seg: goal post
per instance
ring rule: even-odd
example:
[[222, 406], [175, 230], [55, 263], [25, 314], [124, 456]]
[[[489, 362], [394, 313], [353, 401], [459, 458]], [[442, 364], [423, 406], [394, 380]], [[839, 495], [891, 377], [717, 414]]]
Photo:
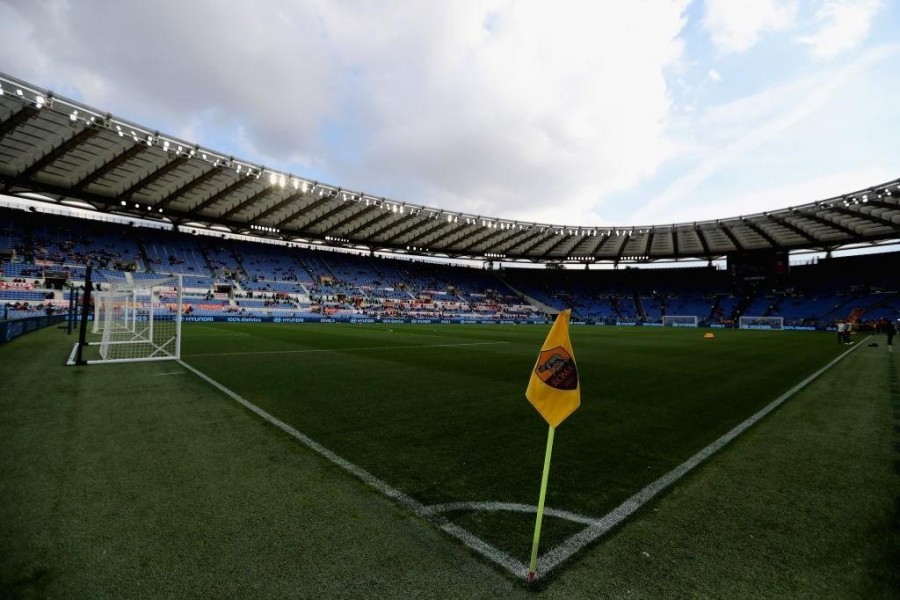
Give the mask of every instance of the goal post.
[[[180, 360], [183, 295], [182, 275], [175, 275], [143, 280], [131, 283], [122, 282], [109, 284], [104, 292], [93, 292], [92, 296], [94, 307], [93, 313], [94, 321], [90, 336], [82, 334], [78, 342], [82, 351], [87, 350], [89, 355], [81, 364], [167, 360]], [[70, 357], [69, 364], [76, 364]]]
[[783, 330], [783, 317], [771, 316], [741, 316], [739, 319], [739, 329]]
[[662, 318], [662, 325], [668, 327], [698, 327], [698, 319], [696, 315], [664, 315]]

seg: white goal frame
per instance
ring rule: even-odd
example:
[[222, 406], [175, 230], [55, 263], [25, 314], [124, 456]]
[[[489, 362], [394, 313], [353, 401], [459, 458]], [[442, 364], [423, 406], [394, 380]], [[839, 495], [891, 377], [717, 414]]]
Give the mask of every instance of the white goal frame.
[[784, 321], [783, 317], [773, 316], [741, 316], [739, 319], [739, 329], [779, 330], [782, 330], [784, 326]]
[[131, 283], [111, 283], [106, 291], [92, 294], [94, 302], [94, 321], [91, 333], [102, 336], [100, 340], [85, 342], [85, 346], [94, 346], [99, 348], [99, 359], [87, 360], [87, 364], [168, 360], [178, 360], [181, 356], [181, 332], [183, 305], [183, 282], [181, 274]]
[[698, 319], [696, 315], [664, 315], [662, 318], [662, 325], [666, 327], [698, 327]]

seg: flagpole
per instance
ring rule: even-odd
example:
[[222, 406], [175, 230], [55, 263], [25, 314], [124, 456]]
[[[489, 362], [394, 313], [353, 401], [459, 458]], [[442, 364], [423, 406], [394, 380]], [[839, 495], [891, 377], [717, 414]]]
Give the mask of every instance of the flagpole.
[[528, 581], [536, 581], [536, 575], [537, 555], [547, 486], [555, 428], [550, 426], [548, 432], [548, 436], [540, 491], [530, 563]]

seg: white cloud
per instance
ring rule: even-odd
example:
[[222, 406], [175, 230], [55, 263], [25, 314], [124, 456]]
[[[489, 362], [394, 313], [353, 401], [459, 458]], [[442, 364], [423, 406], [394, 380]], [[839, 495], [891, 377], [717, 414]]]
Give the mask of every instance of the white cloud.
[[672, 105], [665, 74], [682, 59], [685, 0], [656, 0], [651, 7], [632, 2], [558, 2], [497, 0], [448, 2], [397, 1], [389, 3], [273, 0], [257, 7], [238, 0], [161, 1], [49, 0], [17, 5], [13, 19], [0, 24], [0, 36], [15, 35], [17, 42], [4, 51], [16, 75], [149, 125], [193, 136], [189, 139], [276, 167], [286, 168], [366, 192], [475, 212], [538, 220], [598, 220], [592, 208], [606, 191], [626, 188], [652, 173], [672, 152], [665, 133]]
[[606, 191], [624, 188], [651, 173], [666, 157], [668, 146], [664, 133], [671, 105], [664, 72], [681, 58], [682, 46], [677, 37], [683, 25], [683, 2], [659, 2], [652, 12], [630, 3], [536, 2], [497, 2], [486, 5], [413, 3], [405, 10], [394, 9], [378, 34], [366, 35], [356, 14], [338, 16], [349, 39], [359, 39], [346, 49], [347, 60], [356, 66], [364, 102], [349, 101], [363, 128], [358, 133], [357, 155], [342, 162], [340, 171], [354, 181], [388, 187], [401, 180], [413, 200], [456, 208], [479, 214], [503, 214], [529, 220], [597, 221], [592, 208]]
[[858, 46], [868, 34], [872, 20], [883, 5], [883, 0], [827, 0], [816, 14], [816, 20], [820, 25], [819, 31], [811, 35], [796, 37], [797, 41], [808, 46], [811, 53], [815, 58], [826, 59], [831, 58], [840, 53]]
[[[791, 74], [792, 81], [760, 89], [731, 64], [705, 55], [683, 56], [696, 40], [683, 40], [686, 0], [656, 0], [652, 3], [521, 0], [396, 1], [270, 0], [258, 7], [236, 0], [159, 0], [0, 2], [0, 38], [6, 40], [2, 70], [118, 115], [243, 158], [368, 193], [480, 214], [564, 224], [642, 223], [670, 222], [676, 214], [730, 214], [731, 208], [690, 205], [690, 200], [717, 196], [717, 181], [820, 109], [847, 80], [843, 71]], [[740, 52], [756, 44], [766, 33], [795, 29], [797, 0], [730, 1], [706, 0], [703, 24], [719, 52]], [[853, 39], [843, 8], [822, 8], [822, 28], [841, 22], [846, 39]], [[683, 88], [668, 89], [674, 73], [685, 81]], [[641, 193], [642, 182], [663, 193]], [[619, 203], [610, 198], [627, 196], [635, 201]], [[728, 196], [754, 199], [750, 191]], [[707, 94], [721, 103], [710, 109]], [[803, 42], [816, 48], [812, 35]]]
[[[743, 192], [721, 194], [717, 196], [715, 203], [715, 214], [720, 217], [728, 217], [777, 210], [818, 200], [828, 199], [838, 195], [864, 189], [876, 184], [886, 182], [896, 178], [896, 172], [888, 165], [874, 165], [863, 169], [837, 172], [778, 186], [766, 187]], [[672, 222], [690, 222], [710, 219], [708, 207], [693, 204], [684, 206], [671, 214]]]
[[703, 24], [716, 47], [723, 52], [742, 52], [755, 45], [761, 35], [766, 32], [784, 30], [793, 25], [797, 12], [797, 0], [705, 0], [705, 13]]
[[[827, 104], [837, 92], [877, 63], [890, 60], [900, 52], [899, 46], [886, 46], [870, 52], [844, 68], [828, 71], [710, 109], [698, 118], [695, 126], [699, 132], [709, 131], [705, 150], [695, 158], [696, 166], [674, 179], [662, 193], [640, 205], [632, 214], [632, 222], [675, 222], [673, 214], [684, 215], [683, 204], [688, 203], [707, 212], [709, 207], [693, 198], [703, 185], [731, 164], [753, 157], [759, 148], [778, 139]], [[756, 212], [757, 208], [744, 206], [733, 214]], [[715, 212], [720, 215], [731, 216], [721, 211], [717, 198]]]

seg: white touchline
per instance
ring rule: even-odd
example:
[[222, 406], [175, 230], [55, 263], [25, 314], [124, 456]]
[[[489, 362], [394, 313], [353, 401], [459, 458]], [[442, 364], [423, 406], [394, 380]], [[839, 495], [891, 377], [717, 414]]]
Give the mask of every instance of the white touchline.
[[327, 460], [352, 474], [387, 497], [395, 501], [410, 512], [433, 523], [445, 532], [461, 541], [467, 546], [505, 569], [515, 576], [524, 577], [527, 573], [527, 565], [485, 542], [470, 532], [454, 524], [411, 497], [387, 484], [367, 471], [339, 456], [300, 432], [185, 362], [179, 359], [181, 365], [238, 403], [289, 435], [311, 450], [322, 456]]
[[868, 336], [774, 400], [756, 413], [698, 452], [673, 470], [651, 483], [592, 525], [573, 535], [540, 557], [539, 562], [541, 572], [546, 573], [558, 567], [586, 546], [600, 538], [640, 508], [659, 493], [680, 479], [698, 465], [730, 442], [855, 350], [872, 336]]
[[206, 353], [186, 355], [185, 358], [202, 357], [275, 354], [291, 354], [332, 352], [355, 351], [386, 350], [391, 351], [403, 349], [415, 349], [438, 348], [508, 344], [510, 342], [504, 341], [490, 341], [488, 342], [478, 342], [451, 344], [440, 344], [396, 346], [356, 347], [345, 348], [323, 349], [282, 350], [264, 351], [229, 352], [219, 353]]

